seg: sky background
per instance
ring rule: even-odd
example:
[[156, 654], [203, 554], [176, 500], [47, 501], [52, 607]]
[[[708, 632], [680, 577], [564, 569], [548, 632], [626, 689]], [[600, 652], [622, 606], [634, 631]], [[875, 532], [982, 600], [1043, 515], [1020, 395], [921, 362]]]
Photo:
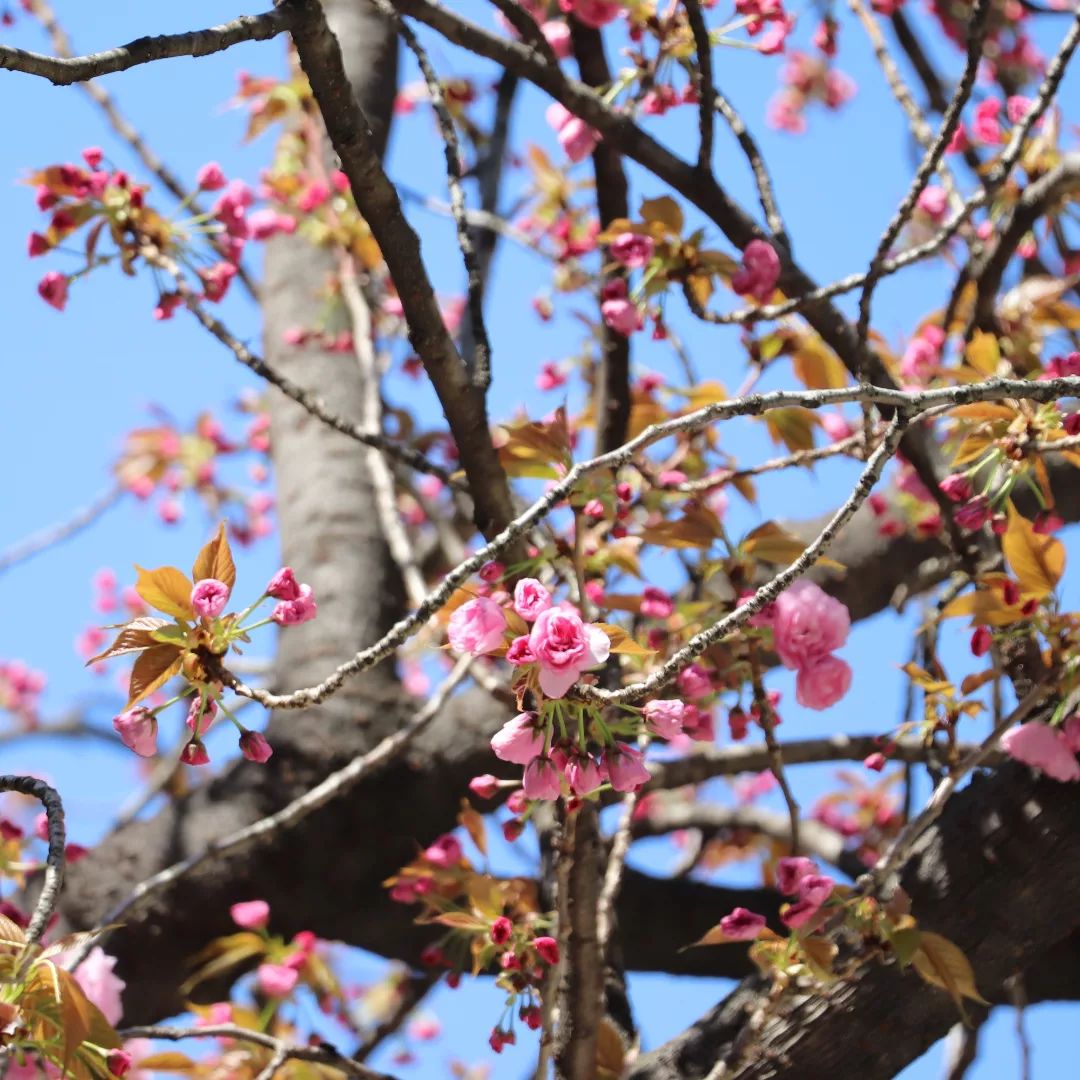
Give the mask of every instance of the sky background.
[[[113, 163], [143, 180], [139, 164], [82, 93], [6, 72], [0, 77], [5, 119], [0, 151], [0, 324], [4, 329], [0, 443], [6, 461], [0, 551], [35, 529], [64, 519], [110, 485], [110, 469], [127, 430], [148, 421], [151, 407], [163, 405], [185, 426], [210, 407], [238, 431], [245, 421], [229, 407], [255, 380], [190, 318], [157, 324], [151, 317], [156, 295], [147, 277], [126, 279], [110, 266], [77, 283], [62, 316], [37, 299], [34, 284], [44, 269], [73, 269], [60, 255], [29, 263], [25, 236], [43, 221], [23, 180], [29, 169], [77, 158], [84, 146], [101, 145]], [[807, 136], [770, 132], [763, 118], [783, 60], [731, 48], [716, 53], [717, 82], [743, 113], [768, 159], [798, 259], [819, 282], [864, 267], [910, 178], [915, 159], [902, 117], [857, 26], [842, 11], [840, 67], [860, 85], [856, 98], [837, 114], [812, 105]], [[112, 680], [87, 673], [73, 645], [77, 634], [95, 621], [90, 577], [105, 566], [130, 582], [132, 564], [187, 566], [214, 523], [191, 501], [180, 524], [165, 529], [151, 507], [128, 498], [75, 540], [0, 577], [0, 659], [21, 659], [49, 676], [43, 712], [50, 717], [79, 702], [93, 721], [106, 725], [120, 704]], [[266, 75], [283, 71], [284, 47], [280, 40], [197, 61], [179, 59], [111, 76], [107, 84], [130, 119], [186, 183], [206, 160], [219, 160], [228, 174], [253, 180], [271, 152], [270, 136], [246, 145], [243, 112], [227, 109], [239, 69]], [[565, 359], [576, 351], [581, 325], [565, 316], [544, 327], [527, 307], [550, 273], [542, 259], [503, 244], [488, 296], [487, 320], [494, 351], [493, 417], [508, 416], [525, 400], [536, 417], [561, 401], [530, 387], [540, 361]], [[856, 670], [852, 692], [826, 715], [798, 708], [790, 673], [775, 672], [769, 683], [784, 693], [784, 736], [887, 731], [899, 720], [907, 649], [919, 613], [913, 606], [904, 616], [886, 614], [859, 624], [842, 654]], [[35, 740], [0, 746], [0, 771], [44, 773], [64, 794], [72, 839], [88, 845], [107, 830], [120, 804], [140, 783], [137, 759], [116, 744]], [[492, 1061], [496, 1080], [522, 1076], [531, 1068], [536, 1041], [527, 1035], [495, 1060], [482, 1041], [500, 1012], [500, 995], [487, 981], [428, 999], [444, 1030], [401, 1075], [443, 1077], [449, 1060]], [[58, 13], [80, 51], [90, 52], [141, 36], [210, 25], [238, 15], [236, 0], [192, 0], [186, 5], [57, 2]], [[646, 1050], [675, 1034], [727, 992], [729, 982], [632, 975], [631, 985]], [[729, 521], [737, 536], [767, 516], [808, 516], [834, 506], [854, 469], [837, 463], [761, 481], [762, 510], [732, 502]], [[949, 279], [943, 267], [923, 264], [880, 285], [874, 302], [875, 327], [899, 349], [919, 318], [940, 302]], [[444, 199], [442, 151], [423, 108], [396, 126], [388, 166], [393, 179]], [[695, 325], [675, 300], [669, 314], [703, 377], [736, 386], [744, 374], [738, 331]], [[1044, 1005], [1027, 1011], [1036, 1080], [1062, 1075], [1072, 1058], [1071, 1007]], [[446, 296], [460, 294], [463, 278], [449, 222], [409, 203], [437, 289]], [[1011, 1014], [999, 1009], [983, 1033], [983, 1053], [969, 1075], [977, 1080], [1018, 1076], [1018, 1052]], [[735, 197], [757, 208], [748, 169], [719, 123], [715, 169]], [[544, 96], [527, 88], [514, 127], [515, 148], [535, 140], [558, 160], [553, 134], [540, 120]], [[695, 144], [696, 112], [684, 108], [650, 125], [659, 138], [685, 154]], [[278, 565], [273, 538], [242, 553], [239, 580], [254, 592]], [[433, 40], [430, 55], [439, 71], [493, 81], [493, 70]], [[234, 289], [222, 313], [238, 337], [259, 343], [259, 312]], [[772, 450], [756, 426], [744, 423], [724, 429], [724, 447], [741, 457], [767, 456]], [[829, 787], [833, 768], [799, 769], [796, 788], [805, 806]], [[640, 365], [675, 378], [670, 351], [641, 338], [634, 348]], [[43, 33], [22, 16], [2, 40], [28, 48], [47, 49]], [[387, 395], [432, 416], [431, 396], [392, 378]], [[660, 873], [673, 862], [674, 848], [654, 843], [633, 861]], [[968, 631], [954, 623], [943, 634], [946, 658], [962, 664]], [[940, 1076], [940, 1046], [901, 1074], [907, 1080]], [[802, 16], [793, 40], [806, 49], [816, 20], [812, 9], [793, 9]], [[633, 170], [633, 204], [663, 189]], [[1050, 18], [1037, 39], [1050, 53], [1066, 22]], [[930, 49], [952, 74], [961, 62], [951, 45]], [[454, 4], [487, 26], [493, 23], [488, 5]], [[230, 751], [221, 726], [208, 739], [218, 761]], [[509, 176], [506, 206], [527, 179], [517, 171]], [[1061, 101], [1076, 101], [1076, 72], [1062, 85]], [[272, 656], [272, 634], [266, 630], [252, 652]], [[508, 869], [524, 870], [520, 854], [498, 852]], [[791, 384], [790, 368], [769, 376], [766, 386]], [[581, 301], [556, 299], [557, 315], [569, 315]], [[754, 881], [752, 867], [723, 877], [725, 881]], [[356, 971], [376, 970], [371, 961], [350, 961]], [[413, 64], [404, 65], [405, 81], [417, 78]], [[713, 227], [707, 238], [728, 250]], [[933, 44], [921, 14], [916, 22]]]

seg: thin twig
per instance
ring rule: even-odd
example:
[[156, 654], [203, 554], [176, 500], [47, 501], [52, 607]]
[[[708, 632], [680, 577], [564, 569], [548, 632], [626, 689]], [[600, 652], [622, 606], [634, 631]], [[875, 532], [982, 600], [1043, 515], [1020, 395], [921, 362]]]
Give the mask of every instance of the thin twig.
[[697, 59], [695, 82], [699, 108], [699, 139], [698, 168], [704, 172], [711, 171], [712, 163], [714, 132], [713, 101], [715, 95], [718, 105], [721, 99], [715, 91], [713, 80], [712, 61], [712, 47], [707, 26], [698, 0], [682, 0], [694, 40]]
[[122, 487], [116, 486], [103, 493], [90, 503], [78, 510], [67, 520], [41, 530], [18, 542], [0, 554], [0, 575], [15, 566], [71, 538], [94, 523], [118, 502], [124, 491]]
[[633, 837], [634, 813], [639, 797], [637, 790], [624, 794], [619, 822], [610, 847], [598, 904], [597, 923], [597, 935], [599, 940], [601, 956], [606, 956], [614, 926], [614, 911], [621, 885], [625, 862]]
[[[103, 919], [103, 926], [115, 924], [142, 906], [146, 899], [210, 860], [234, 853], [264, 841], [276, 833], [291, 828], [320, 808], [352, 788], [360, 781], [385, 766], [431, 723], [467, 671], [467, 658], [459, 661], [423, 707], [405, 726], [385, 738], [373, 749], [357, 757], [278, 811], [210, 843], [202, 851], [177, 862], [142, 882]], [[71, 966], [73, 971], [90, 950], [88, 944], [80, 950]]]

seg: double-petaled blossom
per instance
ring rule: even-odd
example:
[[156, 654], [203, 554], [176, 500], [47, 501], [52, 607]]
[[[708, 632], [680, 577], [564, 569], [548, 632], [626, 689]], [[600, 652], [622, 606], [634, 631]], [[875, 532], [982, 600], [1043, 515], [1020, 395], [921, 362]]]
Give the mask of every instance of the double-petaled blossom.
[[617, 235], [609, 245], [609, 252], [614, 260], [629, 269], [638, 269], [644, 267], [653, 256], [655, 245], [653, 239], [647, 235], [631, 232], [625, 232]]
[[1073, 738], [1064, 731], [1038, 721], [1032, 721], [1008, 730], [1001, 738], [1001, 747], [1014, 759], [1041, 771], [1053, 779], [1063, 782], [1074, 782], [1080, 779], [1080, 765], [1076, 758], [1075, 724], [1071, 731]]
[[766, 926], [766, 920], [764, 916], [753, 912], [743, 907], [736, 907], [727, 915], [720, 920], [719, 926], [725, 938], [729, 941], [742, 941], [756, 939]]
[[579, 117], [575, 116], [557, 102], [546, 110], [546, 119], [556, 133], [557, 140], [571, 162], [578, 162], [589, 156], [602, 139], [602, 135]]
[[550, 698], [562, 698], [584, 671], [604, 663], [610, 653], [610, 641], [605, 633], [596, 626], [584, 623], [576, 610], [568, 607], [554, 607], [540, 613], [534, 623], [529, 636], [529, 645], [539, 667], [539, 685], [544, 694]]
[[491, 740], [491, 746], [496, 756], [501, 760], [516, 764], [527, 765], [544, 751], [544, 733], [534, 713], [521, 713], [506, 723]]
[[739, 295], [751, 297], [761, 303], [766, 302], [772, 295], [779, 277], [781, 267], [779, 257], [773, 246], [765, 241], [755, 239], [750, 242], [743, 251], [741, 268], [733, 275], [731, 282], [733, 290]]
[[502, 645], [506, 628], [506, 618], [500, 606], [488, 597], [478, 597], [458, 607], [449, 618], [448, 636], [451, 647], [458, 653], [478, 656], [493, 652]]
[[146, 707], [137, 706], [114, 717], [113, 726], [124, 745], [142, 757], [152, 757], [157, 751], [157, 719]]
[[844, 604], [828, 595], [817, 585], [804, 579], [794, 583], [776, 598], [772, 623], [775, 647], [780, 658], [786, 667], [795, 670], [808, 666], [844, 645], [850, 629], [850, 616]]
[[306, 584], [301, 584], [298, 588], [296, 598], [289, 600], [281, 600], [275, 605], [270, 618], [280, 626], [298, 625], [309, 621], [315, 618], [317, 614], [317, 605], [311, 587]]
[[817, 710], [824, 710], [835, 704], [844, 697], [850, 688], [852, 680], [852, 670], [845, 660], [832, 655], [826, 655], [809, 663], [798, 670], [796, 678], [796, 698], [799, 704], [805, 707]]
[[297, 599], [300, 594], [300, 587], [291, 568], [286, 566], [277, 571], [268, 584], [265, 590], [266, 594], [276, 599], [289, 601]]
[[76, 981], [86, 996], [101, 1012], [109, 1023], [115, 1027], [120, 1022], [123, 1011], [121, 995], [127, 983], [114, 973], [116, 958], [105, 953], [100, 946], [94, 946], [73, 974]]
[[543, 584], [534, 578], [523, 578], [518, 581], [514, 588], [513, 606], [516, 613], [527, 622], [533, 622], [545, 611], [552, 607], [552, 601], [551, 594]]
[[219, 580], [211, 578], [205, 578], [195, 583], [190, 596], [190, 602], [196, 616], [204, 618], [215, 618], [223, 612], [230, 596], [231, 590], [227, 584]]
[[629, 336], [644, 327], [644, 321], [638, 305], [629, 299], [625, 280], [616, 277], [604, 286], [600, 308], [605, 325], [610, 329], [623, 336]]

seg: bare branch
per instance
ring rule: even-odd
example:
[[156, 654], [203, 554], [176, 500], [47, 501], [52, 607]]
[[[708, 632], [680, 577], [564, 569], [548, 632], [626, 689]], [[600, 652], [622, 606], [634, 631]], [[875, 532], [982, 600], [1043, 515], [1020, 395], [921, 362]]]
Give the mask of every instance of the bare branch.
[[45, 78], [55, 85], [68, 85], [165, 59], [187, 56], [195, 58], [224, 51], [241, 42], [268, 40], [290, 29], [293, 14], [289, 6], [282, 6], [258, 15], [245, 15], [223, 24], [205, 29], [174, 34], [140, 38], [122, 46], [85, 56], [66, 58], [48, 56], [0, 44], [0, 69], [12, 70]]

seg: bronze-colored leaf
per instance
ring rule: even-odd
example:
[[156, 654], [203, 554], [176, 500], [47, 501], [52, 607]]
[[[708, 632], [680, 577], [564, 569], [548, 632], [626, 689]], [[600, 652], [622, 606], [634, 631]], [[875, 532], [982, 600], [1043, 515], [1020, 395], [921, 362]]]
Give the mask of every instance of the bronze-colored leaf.
[[167, 620], [145, 615], [126, 625], [110, 646], [105, 650], [86, 661], [86, 666], [102, 660], [129, 653], [142, 651], [153, 646], [155, 642], [153, 632], [169, 624]]
[[168, 566], [150, 570], [137, 566], [138, 576], [135, 588], [142, 599], [155, 609], [177, 618], [190, 620], [194, 618], [190, 597], [193, 586], [191, 581], [177, 568]]
[[487, 838], [483, 818], [471, 805], [467, 799], [462, 799], [458, 819], [459, 823], [464, 827], [475, 845], [483, 855], [487, 855]]
[[641, 205], [640, 212], [644, 221], [648, 223], [657, 222], [663, 225], [666, 230], [675, 236], [680, 236], [684, 226], [684, 215], [677, 202], [671, 196], [662, 196], [657, 198], [644, 200]]
[[1002, 540], [1004, 554], [1023, 591], [1032, 596], [1042, 598], [1053, 592], [1061, 578], [1065, 563], [1065, 549], [1063, 544], [1053, 536], [1036, 533], [1033, 524], [1018, 513], [1010, 502], [1007, 528]]
[[236, 579], [236, 571], [227, 536], [225, 521], [221, 522], [215, 535], [201, 550], [194, 563], [192, 574], [194, 581], [210, 578], [222, 581], [232, 590]]
[[180, 671], [182, 653], [175, 645], [157, 644], [140, 653], [132, 669], [129, 685], [129, 699], [125, 708], [130, 708], [151, 694]]
[[962, 998], [967, 998], [983, 1004], [989, 1004], [978, 992], [970, 963], [960, 948], [946, 938], [932, 932], [922, 931], [919, 946], [912, 956], [912, 965], [924, 981], [947, 991], [962, 1012]]

